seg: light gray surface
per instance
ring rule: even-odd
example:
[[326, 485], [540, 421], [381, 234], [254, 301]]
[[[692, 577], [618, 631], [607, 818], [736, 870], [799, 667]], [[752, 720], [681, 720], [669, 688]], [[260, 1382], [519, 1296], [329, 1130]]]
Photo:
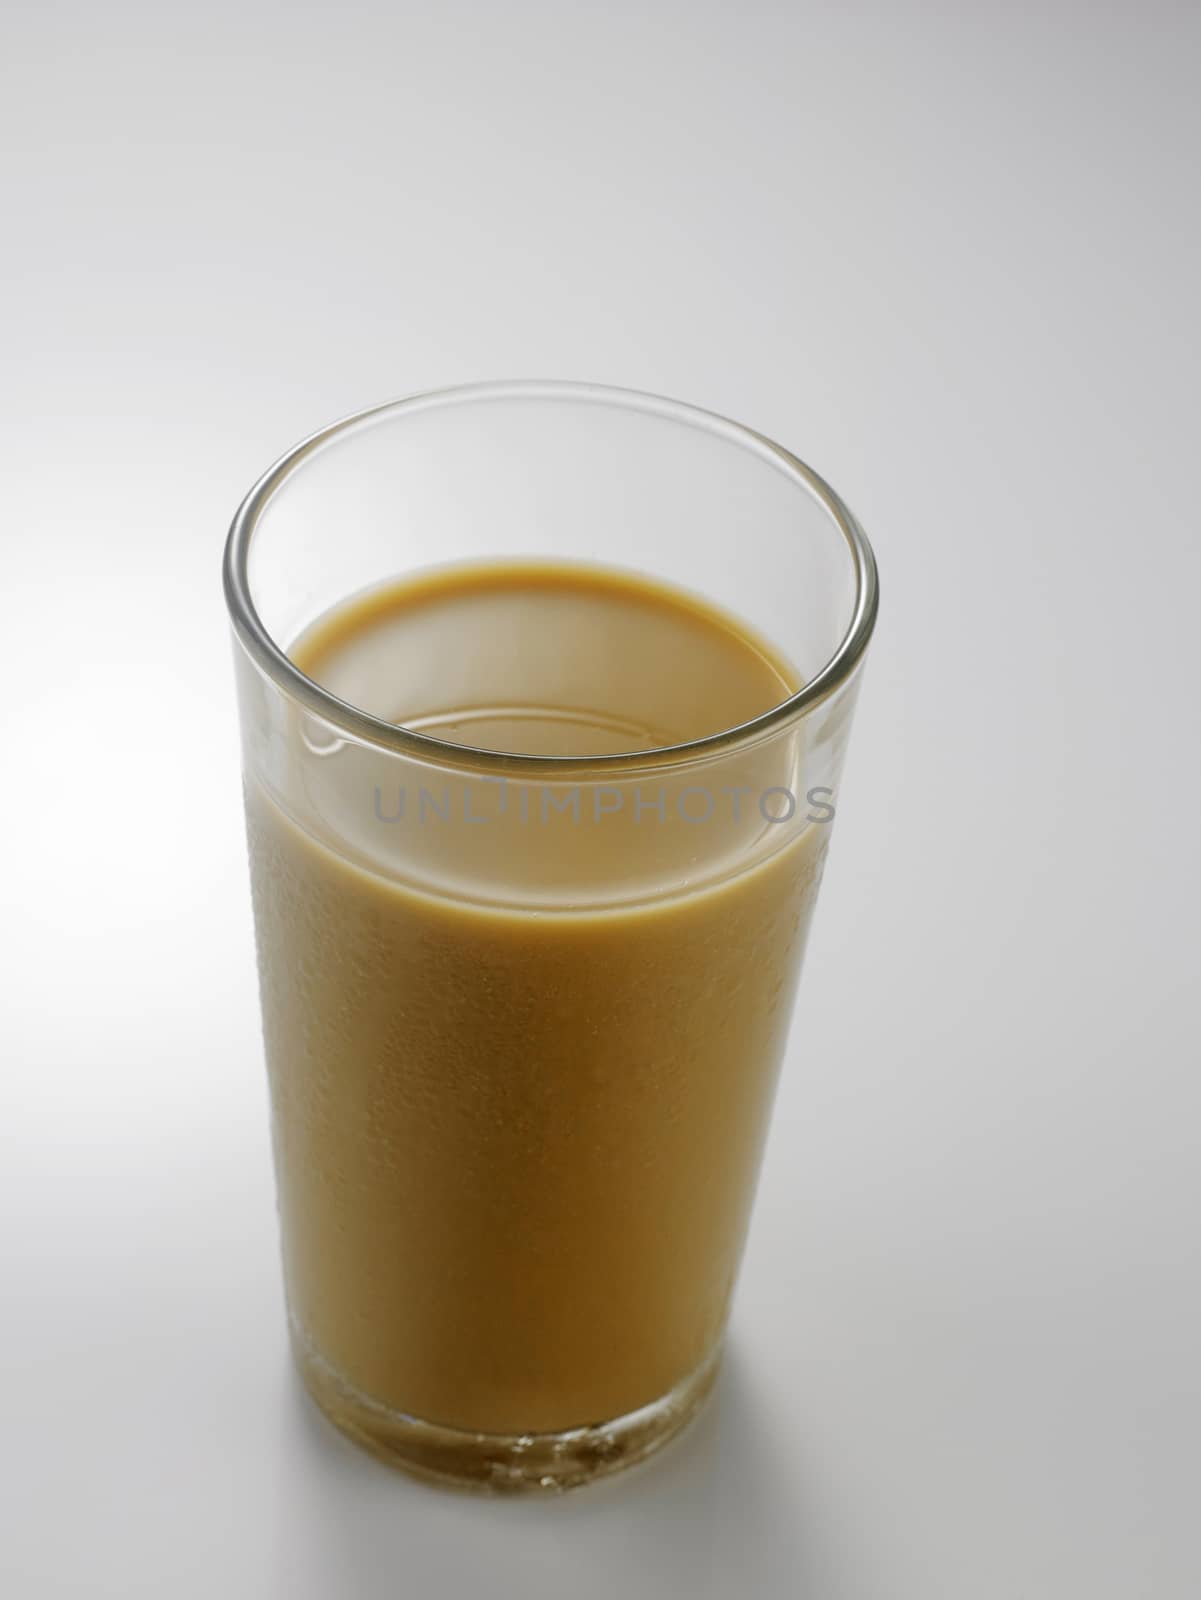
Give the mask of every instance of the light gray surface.
[[[0, 1586], [13, 1595], [340, 1597], [463, 1594], [813, 1597], [831, 1600], [1189, 1600], [1201, 1585], [1194, 1512], [1198, 1471], [1197, 594], [1198, 13], [1182, 6], [484, 5], [12, 6], [0, 68], [3, 191], [2, 410], [4, 920], [0, 1110]], [[792, 445], [845, 493], [877, 543], [885, 595], [718, 1401], [686, 1439], [641, 1473], [554, 1504], [481, 1503], [416, 1487], [353, 1453], [308, 1412], [286, 1367], [219, 553], [229, 514], [256, 471], [301, 433], [358, 404], [435, 384], [517, 374], [582, 377], [657, 389], [729, 412]]]

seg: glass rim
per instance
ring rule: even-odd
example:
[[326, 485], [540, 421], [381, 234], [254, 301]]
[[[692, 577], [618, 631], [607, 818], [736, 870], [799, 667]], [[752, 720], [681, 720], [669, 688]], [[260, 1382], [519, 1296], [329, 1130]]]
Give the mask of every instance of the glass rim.
[[[791, 452], [755, 430], [709, 410], [647, 392], [600, 384], [554, 380], [523, 379], [473, 383], [428, 391], [362, 408], [309, 434], [274, 462], [250, 489], [235, 514], [224, 546], [223, 573], [225, 600], [236, 636], [255, 664], [281, 691], [346, 736], [392, 753], [437, 764], [518, 773], [595, 773], [670, 765], [724, 754], [756, 744], [799, 720], [848, 682], [866, 651], [878, 612], [878, 575], [873, 550], [857, 519], [825, 480]], [[256, 527], [270, 500], [305, 462], [331, 442], [377, 422], [462, 403], [507, 399], [534, 399], [599, 404], [656, 416], [704, 431], [757, 454], [816, 498], [844, 539], [853, 565], [856, 593], [850, 621], [835, 651], [801, 688], [755, 717], [703, 737], [650, 749], [594, 756], [537, 755], [491, 750], [447, 740], [380, 719], [325, 689], [293, 663], [263, 622], [249, 589], [248, 558]]]

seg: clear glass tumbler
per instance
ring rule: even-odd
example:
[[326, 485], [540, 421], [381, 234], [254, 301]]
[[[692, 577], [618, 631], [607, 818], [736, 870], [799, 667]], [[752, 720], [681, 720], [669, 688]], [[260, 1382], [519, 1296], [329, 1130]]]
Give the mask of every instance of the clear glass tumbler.
[[[672, 1436], [698, 1408], [715, 1376], [808, 926], [828, 842], [857, 683], [877, 611], [875, 561], [855, 518], [816, 473], [761, 435], [707, 412], [652, 396], [589, 385], [516, 381], [449, 390], [375, 407], [324, 429], [292, 449], [251, 489], [229, 532], [223, 577], [235, 640], [253, 893], [287, 1302], [294, 1354], [310, 1394], [338, 1427], [386, 1459], [431, 1478], [504, 1490], [564, 1488], [638, 1460]], [[789, 663], [791, 689], [751, 718], [678, 743], [575, 757], [472, 747], [333, 694], [294, 664], [297, 642], [331, 609], [385, 581], [452, 562], [597, 562], [712, 601]], [[635, 691], [653, 704], [676, 670], [669, 654]], [[507, 656], [498, 656], [496, 695], [504, 702]]]

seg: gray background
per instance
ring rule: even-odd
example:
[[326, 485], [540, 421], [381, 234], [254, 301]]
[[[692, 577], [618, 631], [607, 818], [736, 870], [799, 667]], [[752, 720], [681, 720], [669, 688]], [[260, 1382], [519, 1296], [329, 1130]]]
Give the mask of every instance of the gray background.
[[[1197, 711], [1198, 19], [1182, 5], [357, 4], [29, 5], [8, 4], [0, 75], [3, 627], [3, 1070], [0, 1079], [0, 1572], [13, 1596], [676, 1595], [875, 1600], [1185, 1600], [1198, 1592], [1197, 1183]], [[728, 412], [793, 446], [842, 490], [876, 540], [884, 598], [718, 1400], [684, 1440], [636, 1475], [548, 1504], [478, 1502], [413, 1485], [350, 1450], [307, 1409], [286, 1364], [219, 550], [231, 511], [256, 472], [303, 432], [357, 405], [433, 385], [508, 375], [583, 377], [659, 390]]]

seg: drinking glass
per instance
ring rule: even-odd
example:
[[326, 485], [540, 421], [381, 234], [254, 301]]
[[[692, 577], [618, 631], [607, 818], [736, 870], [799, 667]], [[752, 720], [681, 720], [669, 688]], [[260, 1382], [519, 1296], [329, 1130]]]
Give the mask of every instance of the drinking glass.
[[[225, 551], [224, 586], [234, 633], [252, 883], [286, 1295], [292, 1347], [305, 1385], [333, 1423], [379, 1455], [426, 1477], [500, 1490], [563, 1489], [645, 1457], [695, 1414], [717, 1371], [807, 930], [826, 854], [857, 686], [878, 606], [874, 557], [854, 517], [817, 473], [760, 434], [706, 411], [650, 395], [585, 384], [507, 381], [426, 394], [365, 410], [307, 437], [260, 478], [236, 514]], [[513, 560], [604, 563], [713, 601], [791, 662], [796, 689], [748, 720], [678, 744], [577, 758], [480, 749], [372, 713], [306, 676], [289, 654], [319, 617], [373, 587], [434, 566]]]

